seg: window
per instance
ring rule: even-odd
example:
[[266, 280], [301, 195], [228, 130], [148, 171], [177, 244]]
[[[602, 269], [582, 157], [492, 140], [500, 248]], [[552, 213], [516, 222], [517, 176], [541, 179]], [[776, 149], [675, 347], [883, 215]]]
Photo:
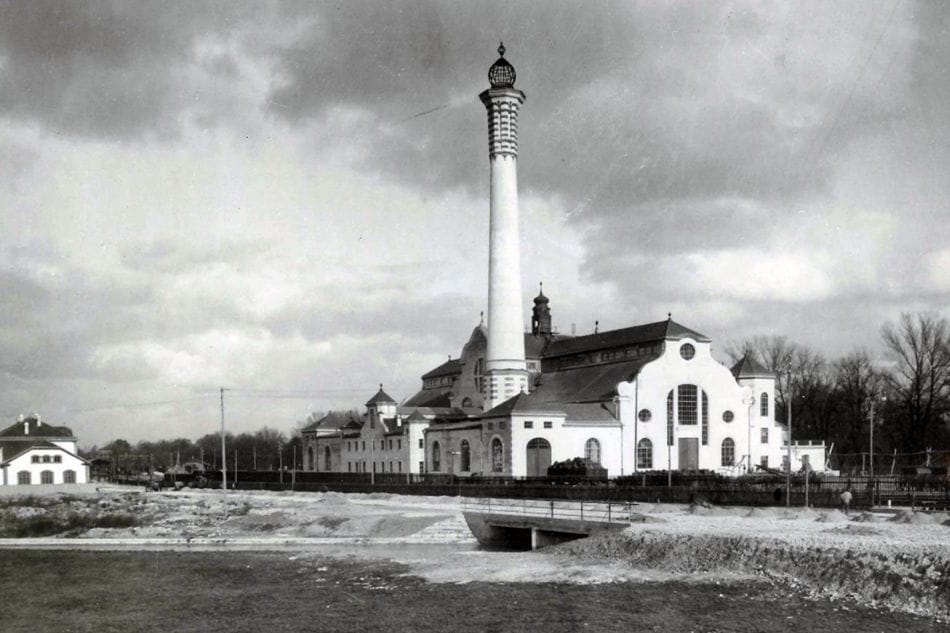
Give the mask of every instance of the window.
[[325, 446], [324, 455], [324, 471], [331, 471], [332, 461], [332, 455], [330, 446]]
[[492, 440], [491, 447], [492, 472], [503, 472], [504, 468], [504, 461], [502, 441], [497, 437]]
[[31, 459], [31, 463], [40, 463], [40, 456], [38, 455], [33, 455]]
[[54, 481], [53, 476], [53, 472], [49, 470], [45, 470], [41, 472], [41, 484], [53, 484]]
[[501, 430], [505, 430], [506, 428], [506, 422], [504, 421], [500, 421], [499, 424], [499, 429]]
[[721, 465], [724, 467], [730, 467], [735, 465], [735, 443], [731, 438], [727, 438], [722, 441], [721, 448]]
[[463, 439], [460, 445], [460, 471], [467, 472], [471, 470], [471, 462], [470, 445], [468, 441]]
[[768, 444], [769, 440], [769, 429], [767, 428], [762, 428], [760, 431], [761, 444]]
[[392, 439], [389, 439], [388, 442], [388, 450], [392, 450], [393, 448], [393, 443]]
[[760, 396], [760, 416], [764, 417], [768, 417], [769, 413], [769, 398], [767, 392], [763, 392]]
[[347, 461], [347, 470], [348, 472], [352, 472], [352, 462]]
[[307, 450], [307, 457], [306, 468], [309, 470], [315, 470], [314, 457], [314, 451], [312, 446], [309, 446]]
[[524, 427], [525, 429], [529, 429], [533, 428], [533, 421], [524, 421]]
[[638, 468], [650, 469], [653, 468], [653, 451], [652, 442], [646, 438], [642, 438], [637, 445], [637, 464]]
[[401, 473], [402, 473], [402, 462], [400, 461], [397, 462], [398, 472]]
[[638, 413], [638, 419], [642, 422], [649, 422], [652, 418], [652, 413], [649, 409], [643, 408]]
[[397, 439], [397, 450], [400, 450], [401, 452], [401, 439]]
[[494, 423], [490, 422], [488, 422], [487, 425], [487, 430], [492, 431], [494, 428]]
[[543, 427], [546, 429], [551, 429], [553, 425], [551, 421], [544, 421], [543, 423]]
[[769, 459], [767, 455], [763, 455], [760, 459], [760, 465], [764, 468], [768, 468], [769, 463]]
[[424, 449], [424, 439], [420, 438], [418, 441], [418, 448], [422, 449], [423, 447]]
[[704, 390], [702, 393], [701, 427], [701, 441], [702, 445], [708, 445], [709, 424], [708, 415], [708, 399]]
[[441, 457], [440, 444], [437, 440], [432, 443], [431, 459], [432, 465], [432, 471], [436, 472], [440, 471], [441, 467]]
[[467, 397], [462, 400], [461, 406], [464, 408], [469, 408], [473, 407], [473, 401], [469, 398]]
[[43, 455], [42, 458], [42, 462], [45, 463], [50, 463], [51, 461], [51, 456], [49, 455]]
[[782, 458], [782, 470], [784, 471], [788, 471], [789, 469], [789, 459], [788, 455], [783, 455]]
[[600, 442], [594, 438], [589, 438], [585, 444], [585, 461], [590, 464], [600, 464], [601, 452]]
[[668, 393], [667, 402], [667, 443], [669, 447], [673, 445], [674, 426], [673, 411], [674, 410], [673, 405], [674, 398], [673, 389]]
[[72, 470], [65, 470], [63, 473], [63, 483], [70, 484], [76, 484], [76, 472]]
[[59, 455], [54, 455], [53, 458], [53, 462], [56, 463], [61, 463], [62, 461], [62, 457]]
[[677, 390], [678, 402], [677, 411], [678, 423], [681, 425], [697, 425], [697, 386], [685, 384], [678, 386]]
[[365, 451], [366, 449], [366, 443], [364, 439], [362, 442], [362, 450]]
[[424, 461], [420, 461], [418, 464], [419, 469], [419, 473], [425, 473], [425, 466]]
[[694, 346], [689, 343], [685, 343], [680, 347], [679, 352], [681, 357], [685, 360], [691, 360], [695, 355], [695, 350]]
[[389, 471], [390, 473], [394, 472], [393, 467], [393, 462], [391, 461], [389, 461]]
[[722, 417], [723, 421], [727, 423], [731, 423], [734, 419], [734, 414], [731, 410], [727, 410], [723, 412]]
[[28, 471], [19, 471], [17, 475], [17, 481], [18, 485], [31, 485], [31, 473]]

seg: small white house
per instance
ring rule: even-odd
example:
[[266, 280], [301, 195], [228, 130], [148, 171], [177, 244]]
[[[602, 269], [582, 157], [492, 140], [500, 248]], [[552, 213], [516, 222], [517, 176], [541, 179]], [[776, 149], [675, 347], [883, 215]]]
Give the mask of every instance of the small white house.
[[89, 482], [89, 462], [77, 455], [76, 439], [69, 428], [50, 425], [42, 422], [39, 416], [23, 416], [13, 425], [0, 432], [0, 486], [27, 485], [82, 484]]

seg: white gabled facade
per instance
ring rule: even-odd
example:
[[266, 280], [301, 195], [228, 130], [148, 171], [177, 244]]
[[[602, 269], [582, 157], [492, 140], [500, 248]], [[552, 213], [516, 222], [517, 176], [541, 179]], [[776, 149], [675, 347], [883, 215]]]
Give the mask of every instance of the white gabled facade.
[[77, 454], [76, 439], [68, 428], [52, 426], [42, 422], [38, 416], [21, 416], [17, 423], [0, 432], [0, 485], [9, 486], [83, 484], [89, 482], [89, 463]]

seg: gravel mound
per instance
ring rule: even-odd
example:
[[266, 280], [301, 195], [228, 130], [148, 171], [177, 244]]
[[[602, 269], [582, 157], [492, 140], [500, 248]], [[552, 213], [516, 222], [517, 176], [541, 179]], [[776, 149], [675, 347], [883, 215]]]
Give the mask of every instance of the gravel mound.
[[891, 522], [903, 524], [926, 525], [932, 525], [939, 522], [938, 517], [924, 513], [917, 512], [910, 510], [903, 510], [889, 519], [887, 519]]

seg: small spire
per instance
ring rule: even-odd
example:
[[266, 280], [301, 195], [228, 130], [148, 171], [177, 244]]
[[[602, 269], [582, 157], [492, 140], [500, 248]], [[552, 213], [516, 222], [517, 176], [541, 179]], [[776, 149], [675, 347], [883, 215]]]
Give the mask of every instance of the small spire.
[[594, 332], [595, 334], [598, 333], [599, 329], [599, 320], [595, 321], [595, 328]]
[[671, 313], [672, 312], [668, 312], [668, 321], [671, 321], [672, 320]]
[[497, 50], [500, 56], [503, 57], [505, 53], [505, 48], [502, 41], [501, 41]]
[[481, 311], [480, 314], [480, 324], [478, 325], [483, 326], [484, 324], [484, 311]]
[[383, 389], [383, 383], [380, 383], [379, 386], [379, 390], [382, 391]]

